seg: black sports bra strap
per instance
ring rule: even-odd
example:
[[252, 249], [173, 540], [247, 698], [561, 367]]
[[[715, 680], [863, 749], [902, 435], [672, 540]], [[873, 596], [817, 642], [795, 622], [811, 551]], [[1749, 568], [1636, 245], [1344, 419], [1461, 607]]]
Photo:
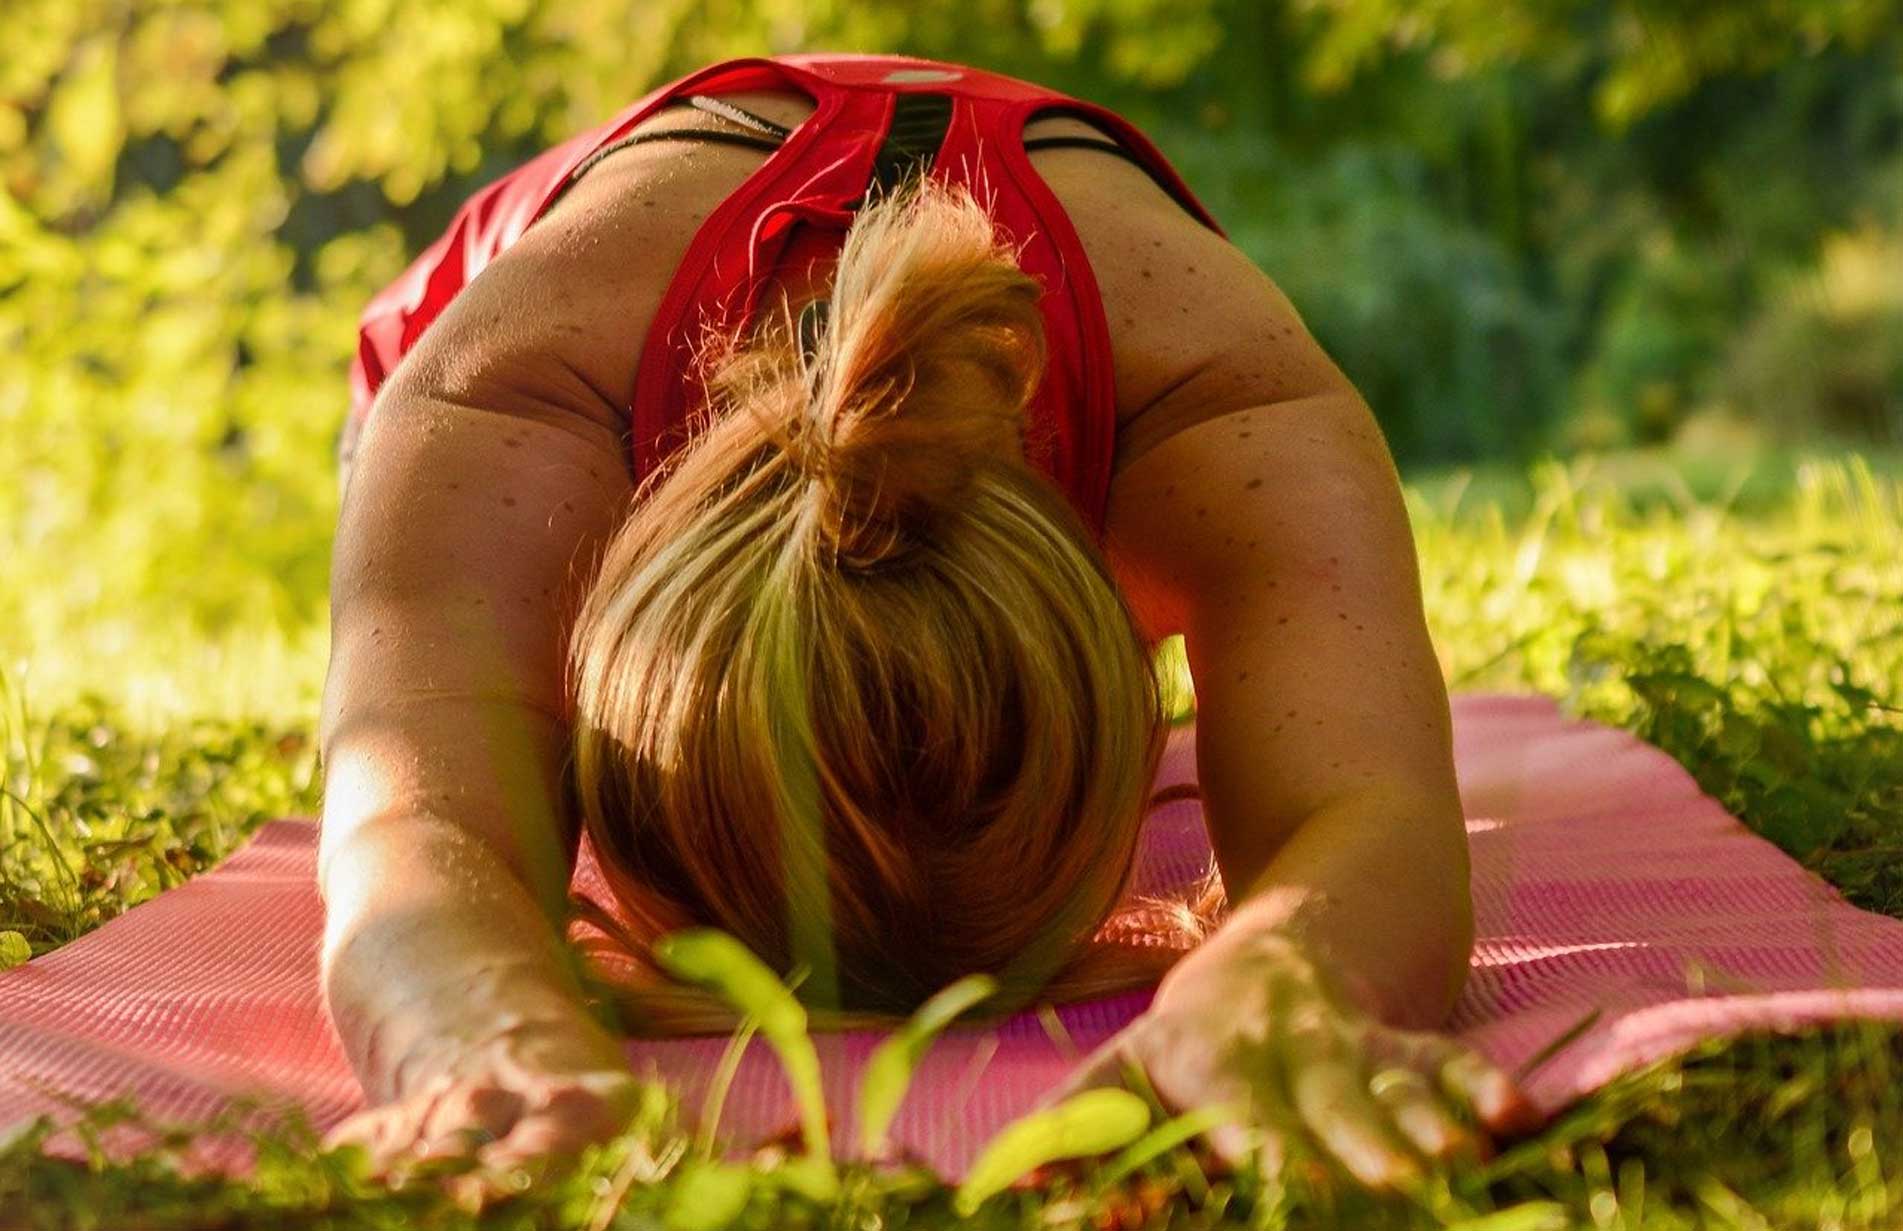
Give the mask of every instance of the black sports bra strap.
[[676, 139], [682, 139], [730, 144], [765, 150], [771, 152], [780, 149], [780, 143], [749, 135], [722, 130], [690, 128], [678, 128], [633, 134], [609, 143], [592, 153], [571, 172], [564, 186], [571, 184], [603, 159], [625, 148], [646, 142]]
[[1193, 217], [1197, 217], [1196, 212], [1165, 177], [1122, 144], [1106, 138], [1097, 138], [1078, 135], [1053, 135], [1022, 140], [1022, 146], [1028, 152], [1036, 149], [1058, 147], [1092, 148], [1115, 154], [1136, 166]]
[[604, 145], [586, 158], [568, 175], [549, 202], [551, 207], [581, 176], [608, 156], [630, 146], [652, 141], [673, 140], [705, 141], [741, 146], [773, 152], [779, 149], [792, 130], [716, 97], [696, 94], [667, 100], [661, 109], [689, 106], [759, 132], [771, 134], [771, 138], [723, 130], [696, 128], [678, 128], [631, 134]]
[[1073, 135], [1058, 135], [1025, 139], [1022, 143], [1025, 150], [1059, 147], [1094, 148], [1115, 154], [1147, 171], [1146, 165], [1123, 145], [1107, 139]]

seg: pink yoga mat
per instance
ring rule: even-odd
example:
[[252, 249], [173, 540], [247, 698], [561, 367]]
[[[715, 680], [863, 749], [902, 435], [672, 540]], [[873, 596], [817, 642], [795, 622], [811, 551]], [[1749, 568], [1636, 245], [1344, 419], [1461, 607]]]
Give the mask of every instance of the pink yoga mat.
[[[1597, 1006], [1598, 1021], [1525, 1081], [1535, 1103], [1555, 1111], [1626, 1071], [1713, 1037], [1754, 1029], [1789, 1031], [1843, 1017], [1903, 1019], [1903, 923], [1859, 909], [1724, 811], [1666, 754], [1617, 729], [1566, 718], [1548, 697], [1466, 693], [1453, 699], [1456, 756], [1471, 845], [1478, 937], [1471, 978], [1449, 1027], [1510, 1071]], [[360, 1106], [360, 1094], [322, 1014], [316, 975], [321, 911], [313, 882], [315, 826], [296, 819], [270, 823], [219, 868], [146, 904], [63, 949], [0, 976], [0, 1130], [41, 1111], [71, 1118], [50, 1091], [89, 1100], [130, 1094], [157, 1118], [200, 1119], [240, 1092], [291, 1100], [326, 1127]], [[894, 1140], [957, 1179], [991, 1133], [1025, 1111], [1069, 1066], [1148, 1004], [1145, 991], [1057, 1010], [1074, 1053], [1029, 1013], [993, 1029], [952, 1030], [930, 1053], [892, 1128]], [[774, 1134], [795, 1120], [789, 1090], [764, 1042], [751, 1042], [725, 1103], [721, 1126], [737, 1146]], [[1200, 873], [1208, 851], [1198, 802], [1159, 804], [1147, 824], [1136, 892], [1154, 892]], [[880, 1035], [859, 1031], [817, 1037], [838, 1152], [848, 1155], [858, 1069]], [[696, 1106], [725, 1040], [630, 1041], [636, 1071], [652, 1067]], [[1174, 732], [1157, 785], [1194, 780], [1193, 726]]]

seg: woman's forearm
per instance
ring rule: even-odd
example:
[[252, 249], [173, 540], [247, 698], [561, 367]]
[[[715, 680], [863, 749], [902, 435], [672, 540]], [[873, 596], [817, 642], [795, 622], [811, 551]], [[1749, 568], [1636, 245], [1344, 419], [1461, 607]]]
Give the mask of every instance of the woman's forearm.
[[481, 839], [438, 817], [394, 815], [359, 825], [325, 856], [321, 885], [326, 904], [323, 981], [327, 1005], [346, 1053], [373, 1103], [396, 1098], [449, 1067], [473, 1046], [507, 1033], [560, 1035], [567, 1046], [579, 1037], [608, 1039], [585, 1010], [563, 946], [527, 888]]
[[1420, 1029], [1440, 1027], [1458, 996], [1467, 974], [1473, 935], [1468, 849], [1458, 802], [1437, 801], [1392, 788], [1372, 789], [1337, 800], [1300, 823], [1253, 882], [1231, 888], [1232, 914], [1208, 943], [1236, 943], [1262, 932], [1293, 936], [1312, 948], [1362, 1009], [1390, 1025]]

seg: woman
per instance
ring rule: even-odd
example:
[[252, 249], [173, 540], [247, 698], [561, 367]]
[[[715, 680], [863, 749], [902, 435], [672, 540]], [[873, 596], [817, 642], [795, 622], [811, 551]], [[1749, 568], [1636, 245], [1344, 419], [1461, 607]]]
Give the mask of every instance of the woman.
[[[783, 971], [804, 971], [799, 994], [833, 1025], [900, 1013], [961, 972], [1001, 973], [1003, 1009], [1160, 983], [1151, 1008], [1078, 1071], [1072, 1086], [1115, 1079], [1134, 1060], [1170, 1105], [1229, 1102], [1239, 1117], [1210, 1138], [1221, 1158], [1277, 1168], [1297, 1142], [1330, 1152], [1369, 1186], [1409, 1184], [1427, 1158], [1477, 1152], [1536, 1118], [1506, 1075], [1439, 1033], [1471, 954], [1468, 864], [1443, 682], [1424, 624], [1409, 527], [1387, 447], [1365, 403], [1142, 134], [1112, 112], [1018, 80], [911, 57], [804, 55], [726, 61], [679, 80], [484, 190], [365, 316], [333, 578], [333, 654], [323, 713], [325, 977], [330, 1012], [372, 1106], [337, 1131], [382, 1159], [473, 1151], [494, 1165], [571, 1152], [623, 1124], [634, 1089], [613, 1032], [588, 1012], [559, 938], [575, 859], [599, 870], [589, 919], [624, 951], [631, 1030], [718, 1029], [726, 1020], [652, 971], [643, 942], [696, 921], [726, 928]], [[1149, 651], [1180, 631], [1197, 684], [1199, 778], [1228, 912], [1193, 952], [1132, 944], [1113, 925], [1165, 731]], [[1211, 918], [1206, 900], [1180, 912], [1193, 936]]]

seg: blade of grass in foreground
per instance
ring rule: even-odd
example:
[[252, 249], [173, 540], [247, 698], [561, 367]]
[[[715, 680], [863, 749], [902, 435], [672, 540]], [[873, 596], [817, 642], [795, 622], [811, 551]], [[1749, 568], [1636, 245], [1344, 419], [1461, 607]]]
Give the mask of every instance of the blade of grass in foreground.
[[1084, 1091], [1051, 1108], [1022, 1117], [996, 1134], [978, 1157], [953, 1197], [953, 1209], [962, 1217], [970, 1217], [983, 1202], [1038, 1167], [1060, 1160], [1087, 1157], [1126, 1147], [1148, 1129], [1152, 1110], [1142, 1098], [1123, 1089], [1099, 1088]]
[[861, 1151], [868, 1157], [877, 1157], [886, 1147], [886, 1134], [916, 1070], [933, 1041], [963, 1011], [993, 994], [999, 985], [993, 977], [975, 973], [953, 982], [926, 1000], [905, 1024], [880, 1044], [867, 1061], [861, 1085], [858, 1113], [858, 1131]]
[[807, 1032], [806, 1010], [778, 977], [736, 938], [715, 928], [690, 928], [671, 933], [654, 942], [654, 956], [674, 975], [711, 987], [743, 1014], [758, 1021], [759, 1029], [780, 1058], [800, 1108], [803, 1136], [808, 1153], [835, 1183], [817, 1053]]
[[758, 1028], [759, 1022], [750, 1015], [742, 1021], [732, 1036], [717, 1065], [709, 1085], [696, 1144], [696, 1153], [703, 1158], [711, 1158], [715, 1147], [720, 1115], [730, 1086], [746, 1047]]

